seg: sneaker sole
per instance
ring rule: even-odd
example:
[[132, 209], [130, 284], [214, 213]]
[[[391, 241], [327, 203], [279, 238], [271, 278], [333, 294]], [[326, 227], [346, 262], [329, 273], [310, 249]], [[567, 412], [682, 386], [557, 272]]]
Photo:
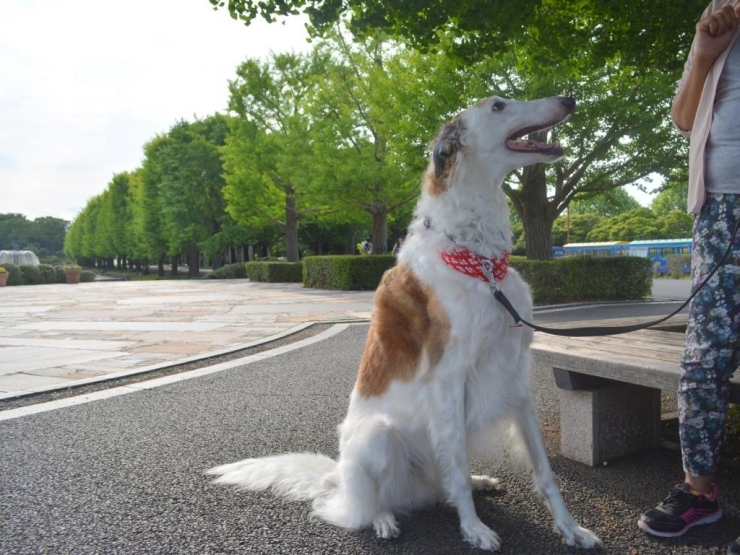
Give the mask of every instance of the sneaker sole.
[[695, 526], [713, 523], [721, 519], [723, 515], [723, 511], [720, 509], [715, 513], [704, 518], [688, 524], [680, 530], [672, 532], [664, 532], [655, 530], [641, 520], [638, 521], [638, 527], [647, 533], [655, 536], [668, 538], [681, 536], [690, 529]]

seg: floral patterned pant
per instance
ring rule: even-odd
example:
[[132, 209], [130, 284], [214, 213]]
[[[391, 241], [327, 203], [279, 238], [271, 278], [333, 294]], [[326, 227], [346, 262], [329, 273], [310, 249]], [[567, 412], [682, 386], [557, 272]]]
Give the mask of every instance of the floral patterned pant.
[[[736, 239], [731, 256], [690, 304], [685, 350], [681, 366], [681, 375], [678, 392], [679, 425], [684, 471], [693, 476], [709, 476], [715, 473], [728, 409], [729, 381], [740, 361], [740, 239]], [[700, 214], [695, 219], [693, 232], [692, 287], [697, 287], [715, 267], [728, 247], [736, 221], [740, 216], [740, 195], [720, 194], [709, 194]]]

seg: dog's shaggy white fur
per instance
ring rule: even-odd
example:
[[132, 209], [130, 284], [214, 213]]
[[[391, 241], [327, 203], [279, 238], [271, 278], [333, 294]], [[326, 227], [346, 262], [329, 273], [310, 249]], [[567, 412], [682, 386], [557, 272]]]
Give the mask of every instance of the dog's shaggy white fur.
[[[536, 163], [557, 161], [563, 154], [560, 146], [519, 139], [526, 134], [552, 126], [567, 118], [576, 104], [571, 98], [553, 97], [526, 103], [495, 97], [482, 100], [455, 117], [437, 137], [410, 232], [399, 254], [397, 265], [385, 275], [375, 294], [375, 306], [363, 357], [345, 421], [339, 426], [340, 452], [338, 462], [319, 454], [290, 454], [243, 461], [211, 469], [218, 482], [252, 490], [268, 489], [290, 498], [312, 500], [314, 512], [328, 522], [351, 530], [372, 525], [380, 538], [393, 538], [400, 533], [394, 514], [444, 500], [458, 510], [463, 538], [476, 547], [488, 550], [499, 549], [500, 537], [477, 517], [471, 491], [498, 487], [498, 481], [487, 476], [469, 476], [468, 454], [480, 450], [480, 442], [499, 421], [509, 421], [520, 437], [534, 473], [536, 487], [547, 502], [558, 530], [568, 545], [590, 548], [601, 543], [593, 533], [579, 526], [569, 514], [551, 470], [530, 395], [529, 380], [531, 329], [512, 326], [512, 319], [492, 295], [487, 283], [452, 269], [441, 260], [441, 253], [464, 249], [495, 260], [512, 250], [508, 210], [501, 183], [513, 169]], [[530, 288], [511, 268], [498, 286], [525, 319], [532, 319]]]

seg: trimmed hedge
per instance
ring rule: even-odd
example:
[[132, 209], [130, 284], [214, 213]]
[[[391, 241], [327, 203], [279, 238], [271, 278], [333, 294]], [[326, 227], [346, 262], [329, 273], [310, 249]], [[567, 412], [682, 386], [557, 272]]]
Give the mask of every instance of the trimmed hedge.
[[530, 285], [535, 304], [542, 305], [592, 301], [640, 300], [650, 295], [652, 286], [651, 261], [647, 258], [626, 256], [609, 258], [599, 258], [587, 256], [578, 256], [546, 261], [532, 261], [517, 257], [512, 257], [510, 263]]
[[338, 255], [334, 256], [324, 256], [306, 257], [303, 262], [304, 266], [303, 278], [304, 286], [310, 288], [332, 289], [339, 290], [375, 290], [382, 276], [387, 270], [395, 265], [396, 257], [392, 255]]
[[66, 273], [64, 267], [65, 266], [55, 266], [54, 268], [56, 276], [56, 282], [59, 283], [66, 283]]
[[[530, 285], [535, 304], [540, 305], [593, 301], [626, 300], [640, 300], [650, 295], [652, 284], [651, 264], [649, 259], [637, 257], [598, 258], [582, 256], [546, 261], [531, 261], [521, 257], [511, 257], [511, 264]], [[338, 256], [305, 257], [304, 262], [304, 287], [346, 290], [375, 290], [384, 272], [395, 264], [395, 257], [391, 255], [351, 256]]]
[[692, 256], [689, 254], [668, 254], [666, 258], [669, 276], [677, 279], [684, 275], [690, 274], [691, 263]]
[[3, 265], [9, 274], [7, 286], [14, 286], [23, 284], [23, 279], [20, 267], [16, 265], [12, 264], [4, 263]]
[[235, 263], [231, 264], [225, 265], [207, 274], [207, 279], [234, 279], [247, 278], [247, 273], [245, 263]]
[[56, 283], [57, 281], [56, 271], [53, 266], [46, 264], [40, 264], [38, 267], [40, 273], [42, 277], [42, 282], [47, 284]]
[[22, 285], [33, 285], [44, 284], [44, 276], [40, 270], [38, 266], [30, 265], [21, 265], [20, 268], [22, 279]]
[[303, 264], [300, 262], [276, 262], [270, 261], [268, 262], [256, 261], [246, 263], [246, 275], [253, 281], [279, 283], [299, 283], [304, 280], [303, 273]]
[[[23, 265], [19, 266], [11, 264], [3, 264], [9, 274], [7, 286], [67, 283], [66, 278], [66, 274], [63, 266], [53, 266], [46, 264], [40, 264], [36, 266], [28, 265]], [[95, 281], [96, 273], [89, 270], [82, 270], [80, 278], [80, 282], [91, 282]]]

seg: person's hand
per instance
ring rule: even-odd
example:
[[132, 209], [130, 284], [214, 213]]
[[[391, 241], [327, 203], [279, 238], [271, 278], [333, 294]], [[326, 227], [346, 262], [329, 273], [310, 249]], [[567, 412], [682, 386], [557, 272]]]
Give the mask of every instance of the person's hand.
[[734, 32], [740, 24], [740, 1], [731, 6], [727, 6], [707, 17], [699, 21], [696, 26], [696, 51], [695, 55], [713, 62], [729, 45], [732, 39]]

